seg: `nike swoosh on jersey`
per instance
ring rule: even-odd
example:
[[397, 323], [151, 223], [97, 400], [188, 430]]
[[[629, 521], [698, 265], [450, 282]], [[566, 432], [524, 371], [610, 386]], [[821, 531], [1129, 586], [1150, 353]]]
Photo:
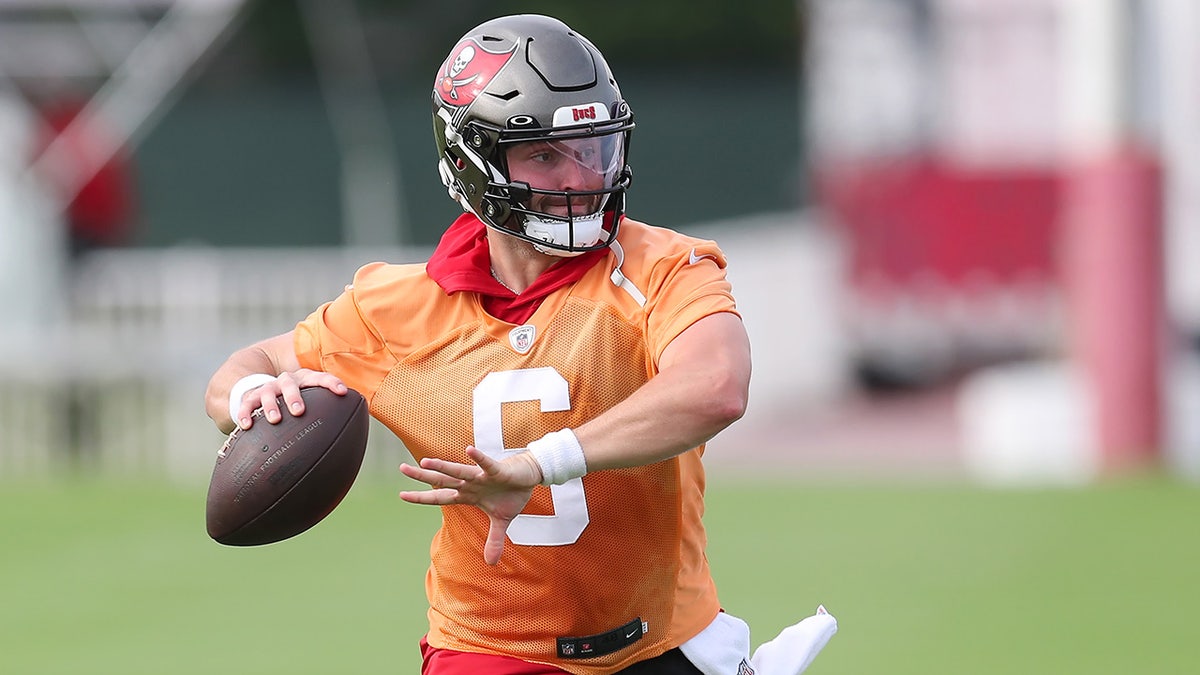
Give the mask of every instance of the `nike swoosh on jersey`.
[[705, 258], [712, 258], [715, 262], [716, 258], [711, 254], [704, 254], [698, 256], [694, 247], [690, 252], [689, 257], [689, 264], [695, 264], [701, 260]]

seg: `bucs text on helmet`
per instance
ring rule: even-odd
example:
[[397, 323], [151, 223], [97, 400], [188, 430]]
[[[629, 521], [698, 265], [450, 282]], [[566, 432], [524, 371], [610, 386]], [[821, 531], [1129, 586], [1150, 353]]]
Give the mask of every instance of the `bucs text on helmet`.
[[[461, 37], [439, 71], [432, 95], [434, 136], [439, 154], [438, 172], [452, 199], [489, 226], [529, 241], [546, 254], [565, 256], [606, 247], [615, 239], [632, 175], [626, 160], [634, 119], [604, 58], [592, 43], [556, 19], [535, 15], [501, 17], [482, 24]], [[566, 169], [519, 175], [518, 167], [510, 165], [508, 151], [518, 145], [516, 152], [530, 155], [529, 166]]]

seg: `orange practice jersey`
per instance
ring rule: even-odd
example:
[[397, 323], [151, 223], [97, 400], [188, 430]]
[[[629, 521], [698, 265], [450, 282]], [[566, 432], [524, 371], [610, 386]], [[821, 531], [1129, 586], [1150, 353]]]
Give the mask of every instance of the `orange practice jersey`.
[[[475, 292], [446, 293], [426, 274], [424, 265], [369, 264], [360, 269], [346, 292], [297, 326], [295, 344], [302, 366], [334, 373], [369, 399], [372, 414], [396, 434], [414, 456], [469, 462], [464, 449], [471, 444], [497, 457], [519, 450], [550, 431], [578, 427], [623, 400], [656, 373], [659, 354], [681, 332], [704, 315], [737, 311], [724, 273], [725, 259], [716, 244], [625, 219], [615, 246], [577, 282], [550, 294], [525, 325], [516, 326], [486, 315]], [[525, 512], [513, 522], [502, 558], [494, 568], [483, 563], [482, 548], [489, 527], [486, 515], [474, 506], [443, 506], [443, 524], [433, 540], [427, 581], [431, 645], [440, 648], [507, 655], [588, 675], [605, 675], [679, 645], [707, 626], [720, 609], [704, 553], [702, 447], [649, 466], [591, 473], [560, 486], [536, 487]], [[640, 640], [607, 656], [561, 660], [556, 652], [556, 637], [602, 634], [640, 617], [648, 630]]]

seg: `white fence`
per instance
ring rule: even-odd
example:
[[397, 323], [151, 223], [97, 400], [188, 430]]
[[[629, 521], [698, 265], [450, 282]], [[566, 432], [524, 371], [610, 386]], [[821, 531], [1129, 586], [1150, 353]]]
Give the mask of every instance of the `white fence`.
[[[77, 265], [62, 301], [62, 320], [47, 330], [21, 331], [0, 323], [0, 478], [42, 476], [68, 471], [123, 475], [168, 475], [184, 481], [208, 481], [214, 453], [224, 439], [204, 414], [203, 395], [209, 376], [234, 349], [288, 329], [323, 302], [336, 296], [361, 264], [377, 259], [398, 262], [426, 260], [428, 250], [378, 249], [232, 249], [182, 248], [163, 250], [117, 250], [92, 254]], [[838, 321], [840, 258], [837, 244], [800, 214], [784, 213], [711, 224], [689, 234], [717, 238], [730, 260], [730, 277], [756, 353], [751, 412], [720, 440], [724, 445], [754, 446], [761, 428], [772, 428], [810, 402], [824, 400], [846, 386], [846, 343]], [[393, 435], [374, 422], [366, 467], [391, 475], [408, 454]]]
[[[27, 477], [66, 471], [113, 474], [167, 474], [182, 480], [207, 480], [215, 451], [224, 439], [203, 413], [203, 392], [209, 376], [231, 351], [252, 341], [287, 330], [323, 301], [336, 297], [361, 264], [374, 260], [404, 261], [423, 260], [428, 252], [412, 250], [286, 249], [243, 250], [188, 248], [162, 251], [120, 250], [97, 252], [80, 261], [68, 282], [59, 321], [35, 330], [0, 330], [0, 478]], [[406, 454], [391, 433], [372, 433], [369, 460], [391, 470]]]

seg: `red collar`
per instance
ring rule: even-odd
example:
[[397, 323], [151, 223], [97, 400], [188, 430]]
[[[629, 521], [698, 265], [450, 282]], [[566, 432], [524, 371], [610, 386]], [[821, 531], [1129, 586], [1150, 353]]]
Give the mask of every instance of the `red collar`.
[[525, 323], [548, 295], [562, 287], [576, 282], [608, 252], [603, 249], [586, 252], [574, 257], [561, 259], [544, 272], [522, 293], [516, 294], [503, 286], [492, 276], [486, 226], [474, 214], [464, 213], [446, 230], [426, 266], [427, 273], [448, 295], [458, 292], [474, 292], [479, 294], [485, 311], [499, 319], [516, 324]]

